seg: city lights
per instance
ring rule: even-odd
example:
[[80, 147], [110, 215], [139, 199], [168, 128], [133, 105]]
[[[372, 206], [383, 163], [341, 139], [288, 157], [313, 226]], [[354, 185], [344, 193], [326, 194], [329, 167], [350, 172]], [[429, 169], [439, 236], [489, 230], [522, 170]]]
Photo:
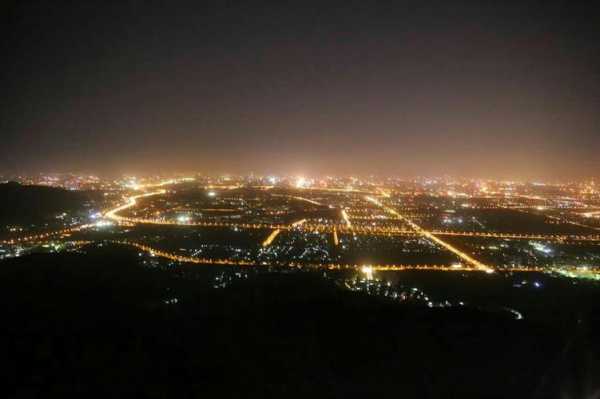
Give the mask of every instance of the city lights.
[[3, 8], [2, 137], [0, 163], [0, 294], [2, 305], [2, 398], [69, 397], [259, 398], [307, 396], [353, 398], [600, 398], [600, 28], [599, 15], [593, 2], [537, 1], [298, 2], [12, 1]]

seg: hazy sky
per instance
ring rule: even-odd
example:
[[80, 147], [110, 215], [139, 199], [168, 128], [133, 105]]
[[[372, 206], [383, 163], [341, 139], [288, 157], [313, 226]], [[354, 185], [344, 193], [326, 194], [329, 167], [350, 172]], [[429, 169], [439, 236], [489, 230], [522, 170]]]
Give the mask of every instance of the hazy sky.
[[184, 169], [208, 172], [284, 172], [356, 174], [372, 173], [401, 176], [455, 174], [484, 177], [555, 178], [600, 176], [600, 19], [594, 9], [555, 2], [453, 1], [434, 2], [422, 0], [414, 2], [345, 1], [334, 4], [272, 2], [274, 6], [229, 3], [132, 1], [110, 6], [85, 2], [16, 1], [4, 11], [2, 23], [2, 90], [0, 172], [85, 170], [99, 172], [171, 171]]

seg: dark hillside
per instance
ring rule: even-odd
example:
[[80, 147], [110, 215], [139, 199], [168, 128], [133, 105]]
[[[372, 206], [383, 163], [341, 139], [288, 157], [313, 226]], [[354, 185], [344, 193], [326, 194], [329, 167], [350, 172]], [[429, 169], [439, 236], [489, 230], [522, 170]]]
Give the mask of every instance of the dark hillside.
[[4, 225], [13, 223], [22, 225], [32, 223], [39, 223], [60, 213], [70, 211], [76, 211], [82, 209], [88, 197], [85, 193], [70, 191], [58, 188], [39, 186], [27, 186], [12, 182], [4, 184], [0, 184], [0, 223]]

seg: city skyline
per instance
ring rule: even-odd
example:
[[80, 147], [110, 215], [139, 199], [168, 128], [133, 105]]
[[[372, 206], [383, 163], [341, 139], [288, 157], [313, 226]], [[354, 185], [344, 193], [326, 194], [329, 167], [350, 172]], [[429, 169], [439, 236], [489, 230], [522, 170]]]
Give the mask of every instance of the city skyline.
[[[193, 171], [163, 171], [153, 173], [97, 173], [90, 171], [42, 172], [0, 173], [0, 182], [4, 183], [15, 182], [26, 185], [42, 185], [69, 188], [69, 183], [88, 185], [109, 181], [120, 182], [129, 181], [131, 185], [138, 181], [145, 181], [161, 178], [204, 178], [222, 182], [227, 181], [244, 181], [250, 185], [260, 182], [266, 185], [287, 185], [298, 188], [301, 184], [304, 188], [323, 186], [345, 182], [350, 186], [355, 185], [377, 185], [389, 183], [414, 183], [419, 185], [436, 184], [465, 185], [465, 184], [480, 185], [488, 183], [500, 185], [507, 184], [558, 187], [574, 186], [589, 187], [594, 187], [598, 184], [598, 179], [594, 177], [584, 177], [569, 179], [552, 178], [548, 179], [524, 179], [504, 178], [472, 177], [446, 174], [442, 175], [422, 175], [408, 176], [365, 174], [348, 174], [344, 175], [326, 174], [325, 175], [296, 173], [256, 173], [252, 171], [245, 173], [225, 173]], [[77, 190], [82, 189], [77, 185]]]

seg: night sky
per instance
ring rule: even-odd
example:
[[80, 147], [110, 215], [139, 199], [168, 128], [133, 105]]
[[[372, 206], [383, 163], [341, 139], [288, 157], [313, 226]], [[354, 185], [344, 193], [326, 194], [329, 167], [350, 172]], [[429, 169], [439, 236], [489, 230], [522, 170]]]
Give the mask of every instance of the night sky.
[[181, 2], [132, 1], [128, 2], [13, 2], [3, 6], [2, 18], [1, 115], [0, 172], [87, 171], [99, 173], [192, 171], [215, 172], [374, 174], [407, 177], [442, 174], [527, 179], [599, 178], [600, 174], [600, 15], [590, 6], [556, 2], [452, 1], [434, 2], [421, 0], [414, 2], [369, 2], [273, 3]]

